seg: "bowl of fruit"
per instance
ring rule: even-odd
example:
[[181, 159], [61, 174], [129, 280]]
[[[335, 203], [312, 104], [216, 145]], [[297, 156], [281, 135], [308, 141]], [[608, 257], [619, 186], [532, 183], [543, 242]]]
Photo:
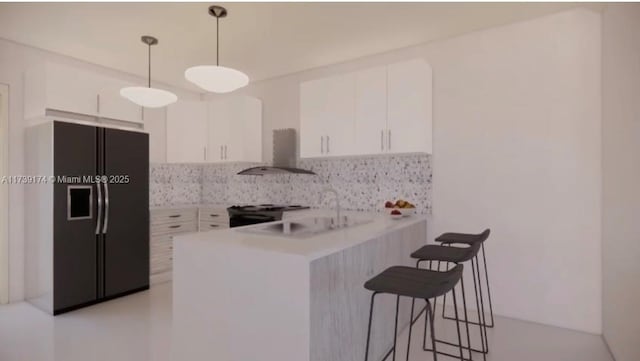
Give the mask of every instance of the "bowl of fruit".
[[401, 216], [407, 217], [415, 214], [415, 205], [407, 201], [401, 199], [394, 202], [388, 200], [385, 204], [385, 208], [390, 211], [391, 216], [397, 216], [398, 214]]
[[391, 218], [394, 219], [399, 219], [403, 218], [403, 214], [400, 210], [396, 209], [393, 209], [390, 213]]

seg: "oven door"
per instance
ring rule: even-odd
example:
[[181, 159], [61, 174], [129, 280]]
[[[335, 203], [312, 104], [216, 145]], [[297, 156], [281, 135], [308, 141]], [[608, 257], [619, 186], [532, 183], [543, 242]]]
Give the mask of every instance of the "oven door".
[[235, 214], [230, 217], [230, 227], [237, 227], [250, 225], [269, 222], [277, 221], [276, 217], [271, 215], [255, 214]]

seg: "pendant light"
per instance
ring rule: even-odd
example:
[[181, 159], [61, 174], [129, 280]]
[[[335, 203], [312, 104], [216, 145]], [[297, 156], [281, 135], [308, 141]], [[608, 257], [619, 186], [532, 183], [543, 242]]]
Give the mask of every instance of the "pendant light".
[[158, 45], [158, 40], [151, 36], [142, 36], [140, 40], [148, 46], [148, 87], [125, 87], [120, 90], [120, 95], [138, 105], [148, 108], [158, 108], [166, 106], [177, 101], [177, 96], [174, 94], [168, 91], [151, 87], [151, 45]]
[[219, 65], [219, 19], [227, 16], [227, 10], [223, 7], [215, 5], [209, 7], [208, 11], [210, 15], [216, 18], [216, 65], [202, 65], [189, 68], [185, 71], [185, 78], [199, 87], [209, 92], [222, 93], [227, 93], [246, 86], [249, 82], [248, 76], [242, 72], [231, 68], [225, 67]]

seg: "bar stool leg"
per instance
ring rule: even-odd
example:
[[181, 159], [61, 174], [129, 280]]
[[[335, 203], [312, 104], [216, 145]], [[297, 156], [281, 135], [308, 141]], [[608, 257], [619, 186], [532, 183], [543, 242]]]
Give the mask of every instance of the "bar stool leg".
[[457, 302], [455, 288], [455, 286], [453, 290], [452, 289], [454, 306], [456, 322], [456, 326], [458, 337], [458, 342], [460, 354], [460, 360], [462, 361], [466, 360], [464, 358], [462, 340], [460, 329], [459, 317], [458, 314]]
[[478, 313], [478, 324], [480, 328], [480, 335], [482, 346], [482, 351], [484, 360], [486, 360], [486, 353], [489, 353], [488, 346], [488, 341], [486, 338], [486, 327], [484, 327], [483, 316], [484, 310], [482, 306], [482, 301], [478, 291], [479, 287], [478, 286], [479, 279], [477, 278], [477, 274], [479, 274], [479, 270], [477, 270], [477, 256], [471, 260], [473, 280], [474, 282], [474, 290], [476, 301], [476, 306]]
[[481, 275], [479, 262], [479, 258], [477, 257], [476, 257], [476, 269], [478, 278], [479, 288], [478, 286], [479, 291], [479, 295], [480, 299], [482, 312], [481, 311], [482, 319], [482, 325], [484, 332], [485, 338], [486, 348], [487, 354], [489, 351], [488, 338], [487, 329], [486, 314], [484, 306], [483, 288], [482, 286], [481, 279]]
[[484, 245], [484, 241], [481, 246], [485, 275], [485, 279], [487, 288], [488, 302], [489, 300], [490, 315], [491, 323], [486, 325], [486, 327], [488, 327], [493, 328], [495, 323], [494, 322], [494, 318], [492, 306], [491, 291], [490, 293], [489, 279], [487, 267], [486, 257]]
[[396, 305], [395, 323], [394, 330], [394, 337], [393, 356], [393, 361], [397, 360], [396, 359], [396, 354], [397, 336], [398, 322], [399, 308], [399, 304], [400, 296], [399, 295], [397, 296]]
[[409, 361], [410, 349], [412, 330], [413, 322], [413, 318], [415, 303], [415, 298], [412, 298], [411, 310], [410, 317], [409, 329], [407, 347], [406, 357], [406, 361]]
[[[431, 308], [430, 301], [427, 299], [425, 299], [427, 306], [426, 308], [427, 312], [425, 315], [425, 321], [427, 323], [427, 318], [430, 319], [431, 340], [432, 340], [432, 348], [433, 357], [434, 361], [437, 361], [437, 355], [438, 353], [436, 347], [435, 329], [434, 324], [434, 313]], [[426, 339], [426, 323], [425, 324], [425, 341]]]
[[370, 309], [368, 327], [366, 343], [365, 356], [365, 361], [368, 361], [368, 354], [370, 342], [370, 338], [372, 325], [372, 320], [374, 305], [375, 296], [378, 294], [374, 292], [371, 297]]
[[470, 338], [469, 322], [466, 302], [466, 298], [463, 277], [461, 277], [460, 282], [461, 282], [462, 296], [463, 305], [464, 313], [465, 321], [464, 319], [466, 329], [467, 339], [468, 350], [469, 356], [469, 360], [472, 360], [472, 348]]

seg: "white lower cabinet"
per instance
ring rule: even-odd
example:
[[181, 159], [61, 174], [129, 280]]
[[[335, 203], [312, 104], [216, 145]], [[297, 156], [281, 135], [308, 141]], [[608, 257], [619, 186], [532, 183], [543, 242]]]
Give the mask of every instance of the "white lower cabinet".
[[304, 82], [300, 86], [300, 121], [301, 157], [305, 158], [393, 153], [432, 153], [432, 78], [430, 65], [422, 59], [414, 59], [408, 61], [366, 69], [352, 73]]
[[229, 219], [226, 207], [222, 206], [218, 207], [195, 207], [175, 208], [165, 208], [151, 209], [150, 214], [150, 276], [152, 284], [172, 280], [173, 258], [173, 237], [179, 234], [208, 231], [229, 228]]

